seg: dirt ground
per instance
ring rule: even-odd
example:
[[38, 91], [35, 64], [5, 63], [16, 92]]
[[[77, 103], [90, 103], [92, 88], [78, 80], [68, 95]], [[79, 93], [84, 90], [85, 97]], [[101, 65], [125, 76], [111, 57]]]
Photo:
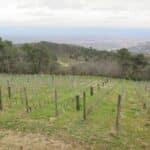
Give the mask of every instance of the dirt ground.
[[87, 147], [84, 146], [86, 145], [80, 144], [79, 142], [71, 141], [73, 140], [67, 141], [68, 142], [62, 140], [51, 137], [45, 135], [29, 133], [24, 133], [13, 131], [0, 130], [0, 150], [81, 150], [90, 149]]

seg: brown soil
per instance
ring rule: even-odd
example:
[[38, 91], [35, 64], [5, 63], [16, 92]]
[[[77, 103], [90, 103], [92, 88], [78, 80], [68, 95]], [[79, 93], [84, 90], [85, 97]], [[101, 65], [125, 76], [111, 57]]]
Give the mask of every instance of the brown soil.
[[70, 141], [65, 141], [61, 139], [57, 139], [53, 137], [50, 137], [45, 135], [29, 133], [24, 133], [13, 131], [0, 130], [0, 150], [85, 150], [90, 148], [86, 147], [85, 146], [85, 145], [70, 139]]

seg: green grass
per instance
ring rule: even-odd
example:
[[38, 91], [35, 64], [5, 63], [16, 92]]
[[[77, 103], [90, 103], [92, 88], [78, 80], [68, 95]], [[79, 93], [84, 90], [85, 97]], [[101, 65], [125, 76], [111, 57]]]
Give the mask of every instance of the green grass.
[[[87, 143], [92, 145], [93, 149], [99, 149], [102, 147], [111, 150], [117, 150], [136, 149], [134, 150], [148, 149], [150, 145], [150, 93], [149, 95], [150, 87], [150, 82], [138, 82], [116, 79], [110, 79], [110, 82], [104, 86], [102, 86], [102, 81], [106, 79], [101, 77], [81, 76], [55, 76], [55, 82], [53, 82], [53, 77], [49, 75], [12, 75], [0, 74], [0, 85], [2, 88], [2, 98], [4, 110], [0, 114], [0, 129], [9, 129], [27, 132], [39, 132], [60, 137], [70, 137]], [[125, 88], [125, 94], [122, 103], [122, 108], [120, 124], [121, 125], [119, 135], [116, 135], [115, 130], [115, 125], [117, 102], [118, 95], [122, 93], [123, 84]], [[92, 104], [94, 106], [91, 113], [87, 114], [87, 120], [83, 122], [82, 111], [82, 92], [86, 90], [87, 102], [87, 109], [91, 108]], [[26, 113], [24, 99], [23, 87], [26, 87], [30, 106], [32, 107], [32, 113]], [[54, 95], [54, 86], [56, 87], [58, 94], [58, 104], [59, 116], [55, 118]], [[81, 111], [76, 111], [75, 106], [75, 95], [80, 94]], [[90, 96], [89, 86], [100, 82], [100, 89], [94, 88], [94, 96]], [[8, 97], [7, 84], [9, 80], [12, 91], [12, 96], [10, 100]], [[146, 109], [142, 108], [144, 104], [146, 104]]]

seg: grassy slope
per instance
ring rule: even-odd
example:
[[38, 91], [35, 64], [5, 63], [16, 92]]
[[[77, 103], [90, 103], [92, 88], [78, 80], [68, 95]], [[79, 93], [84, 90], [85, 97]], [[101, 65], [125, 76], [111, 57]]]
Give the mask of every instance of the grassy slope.
[[[57, 89], [59, 94], [58, 98], [59, 100], [59, 118], [54, 118], [53, 90], [52, 86], [53, 82], [51, 77], [47, 75], [21, 76], [14, 76], [0, 75], [1, 84], [3, 91], [3, 95], [4, 111], [0, 113], [0, 128], [4, 128], [11, 129], [28, 132], [38, 132], [45, 133], [50, 135], [54, 135], [60, 138], [71, 138], [79, 140], [90, 144], [93, 148], [98, 149], [112, 149], [116, 150], [123, 149], [121, 150], [132, 149], [148, 149], [150, 141], [149, 137], [150, 133], [150, 122], [149, 113], [150, 103], [149, 98], [148, 91], [145, 91], [145, 85], [150, 86], [149, 83], [128, 81], [124, 81], [125, 85], [125, 94], [122, 107], [121, 124], [121, 131], [118, 137], [117, 135], [116, 137], [114, 129], [116, 112], [117, 98], [121, 91], [123, 82], [122, 80], [112, 79], [110, 83], [103, 87], [101, 86], [100, 90], [95, 89], [95, 94], [92, 98], [89, 94], [89, 88], [85, 88], [95, 81], [100, 82], [104, 78], [96, 77], [88, 77], [57, 76], [55, 80]], [[98, 102], [93, 112], [92, 112], [87, 116], [87, 120], [83, 122], [82, 115], [82, 111], [76, 112], [75, 107], [74, 101], [70, 101], [71, 98], [84, 89], [87, 94], [87, 108], [89, 108], [93, 103]], [[24, 106], [21, 102], [22, 100], [23, 94], [20, 94], [20, 88], [26, 86], [28, 90], [29, 104], [34, 108], [33, 104], [36, 104], [37, 109], [33, 109], [31, 113], [27, 114], [25, 111]], [[7, 80], [11, 80], [13, 85], [13, 96], [11, 103], [7, 96]], [[143, 109], [143, 104], [146, 103], [147, 109]], [[42, 106], [39, 109], [39, 100]], [[49, 100], [49, 104], [46, 104], [47, 100]]]

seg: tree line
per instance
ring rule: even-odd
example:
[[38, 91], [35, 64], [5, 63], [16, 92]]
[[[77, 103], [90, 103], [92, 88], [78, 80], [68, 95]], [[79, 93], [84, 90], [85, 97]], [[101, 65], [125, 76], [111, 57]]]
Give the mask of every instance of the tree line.
[[[0, 73], [25, 73], [32, 74], [39, 73], [62, 74], [69, 74], [92, 75], [101, 75], [113, 77], [117, 77], [130, 79], [143, 80], [150, 80], [150, 58], [142, 54], [134, 54], [130, 52], [125, 48], [119, 50], [113, 51], [107, 51], [105, 50], [101, 51], [91, 48], [87, 48], [75, 45], [61, 44], [46, 42], [31, 43], [19, 44], [14, 44], [10, 41], [4, 40], [0, 37]], [[68, 65], [64, 65], [65, 62]]]

